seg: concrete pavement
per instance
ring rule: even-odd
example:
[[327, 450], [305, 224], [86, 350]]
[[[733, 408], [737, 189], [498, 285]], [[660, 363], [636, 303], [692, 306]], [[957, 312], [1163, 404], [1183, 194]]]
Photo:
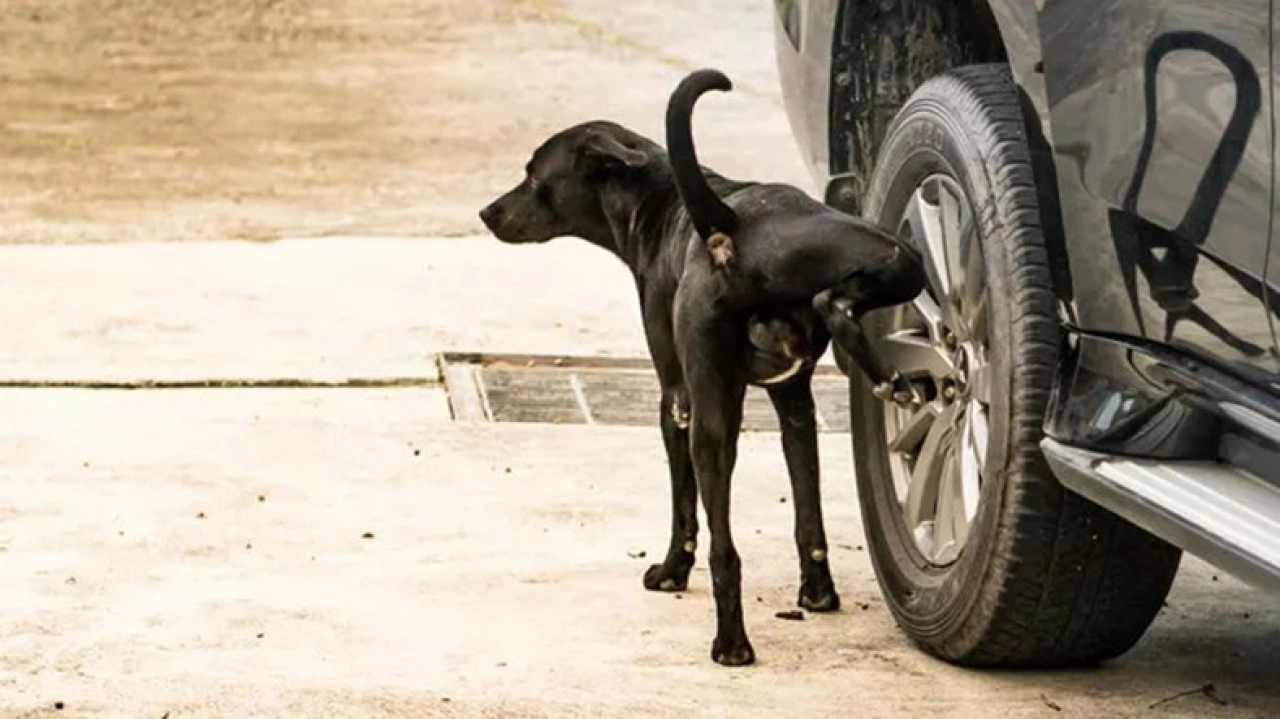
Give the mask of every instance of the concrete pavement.
[[[772, 616], [793, 603], [796, 581], [787, 486], [776, 435], [746, 436], [735, 484], [735, 528], [743, 556], [748, 626], [761, 661], [757, 667], [726, 671], [706, 658], [714, 614], [703, 560], [682, 597], [645, 593], [639, 575], [662, 549], [668, 520], [664, 461], [656, 431], [620, 428], [453, 423], [441, 387], [391, 389], [1, 390], [4, 494], [0, 504], [0, 627], [0, 706], [5, 716], [771, 716], [1273, 716], [1280, 712], [1280, 609], [1268, 598], [1189, 558], [1161, 617], [1136, 650], [1098, 671], [1050, 673], [968, 672], [929, 659], [906, 642], [882, 604], [863, 545], [845, 436], [822, 438], [824, 484], [835, 574], [847, 608], [839, 614], [786, 623]], [[428, 377], [433, 353], [447, 349], [639, 356], [643, 351], [627, 276], [608, 255], [568, 240], [537, 248], [508, 248], [483, 239], [424, 242], [350, 239], [319, 242], [0, 249], [4, 378], [49, 379]], [[1195, 690], [1211, 681], [1223, 706]]]
[[615, 257], [579, 241], [559, 240], [540, 247], [505, 247], [491, 238], [421, 239], [338, 238], [257, 243], [200, 242], [48, 247], [29, 245], [3, 247], [5, 272], [0, 318], [7, 340], [0, 348], [0, 377], [43, 380], [96, 379], [188, 380], [215, 377], [286, 377], [326, 381], [356, 377], [418, 377], [435, 373], [433, 353], [448, 350], [638, 356], [645, 352], [630, 276]]

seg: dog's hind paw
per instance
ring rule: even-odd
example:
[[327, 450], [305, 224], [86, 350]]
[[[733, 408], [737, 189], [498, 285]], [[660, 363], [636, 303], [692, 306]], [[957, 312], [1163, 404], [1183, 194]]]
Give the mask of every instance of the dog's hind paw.
[[711, 656], [714, 661], [724, 666], [735, 667], [753, 664], [755, 660], [754, 650], [744, 634], [730, 639], [722, 639], [718, 635], [712, 644]]
[[828, 318], [828, 323], [838, 315], [846, 318], [852, 316], [852, 303], [848, 298], [838, 295], [831, 288], [821, 292], [812, 299], [812, 307], [821, 315]]
[[823, 591], [816, 591], [808, 592], [802, 587], [799, 594], [797, 605], [808, 611], [817, 613], [832, 612], [838, 611], [841, 605], [839, 596], [833, 588], [828, 588]]
[[671, 592], [686, 591], [688, 584], [688, 577], [691, 567], [681, 567], [669, 568], [664, 564], [654, 564], [648, 568], [643, 577], [643, 584], [645, 589], [651, 591]]

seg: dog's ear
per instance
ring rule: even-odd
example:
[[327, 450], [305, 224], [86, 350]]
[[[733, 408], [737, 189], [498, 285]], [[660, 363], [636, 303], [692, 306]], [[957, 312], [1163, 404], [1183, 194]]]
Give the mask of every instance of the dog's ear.
[[585, 159], [615, 163], [630, 168], [636, 168], [643, 167], [648, 161], [647, 155], [643, 152], [625, 145], [612, 135], [600, 132], [589, 132], [584, 138], [579, 149], [580, 155]]

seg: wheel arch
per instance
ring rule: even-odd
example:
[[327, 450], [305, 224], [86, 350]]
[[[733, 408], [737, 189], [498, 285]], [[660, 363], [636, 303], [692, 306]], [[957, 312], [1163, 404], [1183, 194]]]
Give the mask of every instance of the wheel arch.
[[850, 213], [860, 213], [883, 135], [906, 100], [928, 78], [962, 65], [997, 62], [1008, 63], [1021, 95], [1040, 202], [1045, 240], [1052, 270], [1054, 290], [1063, 307], [1070, 307], [1071, 284], [1059, 207], [1055, 165], [1051, 147], [1037, 11], [1033, 0], [840, 0], [834, 19], [828, 97], [828, 177], [823, 190], [825, 202]]

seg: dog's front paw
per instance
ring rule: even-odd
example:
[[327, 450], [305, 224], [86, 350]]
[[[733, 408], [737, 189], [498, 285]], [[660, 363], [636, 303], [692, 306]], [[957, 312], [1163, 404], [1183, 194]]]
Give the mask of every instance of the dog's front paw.
[[724, 666], [736, 667], [749, 665], [754, 663], [755, 659], [754, 650], [744, 633], [736, 636], [726, 637], [717, 636], [712, 644], [711, 656], [714, 661]]
[[664, 563], [651, 565], [643, 576], [643, 584], [645, 589], [651, 591], [674, 592], [687, 590], [688, 578], [691, 567], [682, 565], [670, 566]]

